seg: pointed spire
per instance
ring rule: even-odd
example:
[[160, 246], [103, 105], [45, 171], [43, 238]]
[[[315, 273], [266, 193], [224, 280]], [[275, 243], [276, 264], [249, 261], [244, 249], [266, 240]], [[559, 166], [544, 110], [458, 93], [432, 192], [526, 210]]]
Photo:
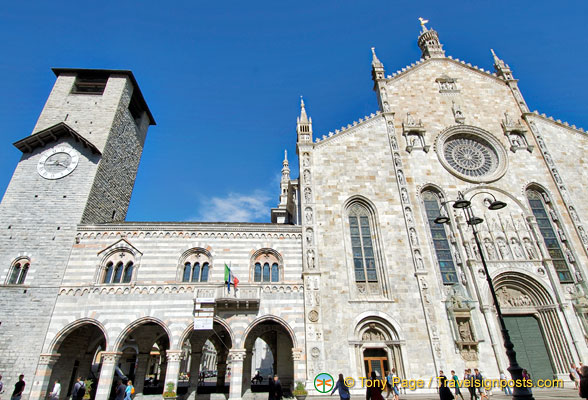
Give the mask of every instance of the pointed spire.
[[373, 55], [372, 62], [372, 66], [375, 67], [383, 67], [383, 65], [377, 57], [375, 50], [375, 47], [371, 47], [372, 55]]
[[512, 80], [514, 79], [510, 67], [501, 59], [497, 56], [493, 49], [491, 49], [491, 52], [493, 56], [494, 62], [494, 68], [498, 76], [501, 77], [506, 80]]
[[445, 52], [442, 45], [439, 40], [438, 33], [432, 28], [429, 29], [424, 25], [430, 21], [419, 17], [420, 25], [421, 23], [422, 31], [418, 39], [418, 45], [422, 52], [422, 58], [441, 58], [445, 57]]
[[287, 150], [285, 150], [284, 153], [283, 167], [281, 171], [282, 173], [281, 181], [282, 183], [286, 182], [285, 183], [289, 182], [290, 178], [290, 174], [289, 163], [287, 157]]
[[300, 117], [298, 121], [300, 123], [308, 123], [308, 118], [306, 113], [305, 106], [303, 98], [303, 96], [300, 96], [301, 102], [301, 110]]

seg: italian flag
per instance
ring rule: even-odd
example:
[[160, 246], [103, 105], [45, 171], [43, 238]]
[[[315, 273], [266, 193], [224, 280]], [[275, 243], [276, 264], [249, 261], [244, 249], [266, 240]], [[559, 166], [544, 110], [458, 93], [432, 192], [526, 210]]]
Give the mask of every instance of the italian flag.
[[225, 271], [224, 276], [225, 282], [227, 285], [228, 292], [230, 293], [230, 288], [231, 284], [233, 284], [236, 290], [239, 282], [238, 277], [234, 276], [231, 270], [227, 265], [225, 262]]

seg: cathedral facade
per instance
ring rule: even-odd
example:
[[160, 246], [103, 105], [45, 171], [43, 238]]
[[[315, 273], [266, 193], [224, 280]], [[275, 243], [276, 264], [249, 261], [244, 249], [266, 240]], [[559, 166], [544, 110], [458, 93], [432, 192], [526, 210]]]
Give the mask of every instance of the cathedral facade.
[[[287, 156], [283, 162], [278, 206], [271, 210], [271, 223], [192, 223], [126, 222], [125, 218], [148, 127], [156, 123], [130, 70], [54, 69], [57, 79], [32, 134], [13, 144], [23, 153], [0, 205], [0, 370], [9, 386], [21, 372], [27, 380], [26, 398], [43, 400], [57, 378], [62, 382], [61, 398], [68, 396], [76, 375], [92, 379], [92, 397], [107, 400], [116, 379], [131, 378], [139, 395], [160, 394], [170, 382], [179, 395], [191, 399], [205, 390], [234, 399], [250, 396], [256, 385], [250, 381], [260, 365], [279, 376], [286, 389], [301, 381], [315, 394], [314, 377], [321, 372], [357, 378], [394, 369], [400, 377], [429, 380], [440, 370], [479, 368], [490, 378], [509, 367], [486, 273], [492, 281], [521, 366], [537, 378], [568, 378], [570, 364], [588, 360], [588, 269], [588, 204], [584, 204], [588, 142], [585, 131], [529, 110], [510, 67], [493, 52], [494, 73], [445, 55], [437, 33], [423, 25], [418, 41], [422, 59], [389, 76], [373, 50], [372, 74], [379, 110], [329, 134], [315, 136], [303, 102], [296, 129], [299, 178], [292, 180]], [[468, 199], [478, 220], [453, 207], [456, 199]], [[207, 385], [199, 382], [202, 370], [215, 370]]]

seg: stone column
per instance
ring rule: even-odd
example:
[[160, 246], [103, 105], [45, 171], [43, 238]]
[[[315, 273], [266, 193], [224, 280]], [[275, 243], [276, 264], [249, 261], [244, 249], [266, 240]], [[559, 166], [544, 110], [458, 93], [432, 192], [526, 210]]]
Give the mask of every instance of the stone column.
[[252, 368], [253, 356], [253, 351], [247, 349], [243, 363], [243, 374], [242, 388], [242, 392], [245, 393], [251, 389]]
[[[243, 364], [246, 354], [245, 349], [232, 349], [229, 351], [229, 355], [231, 366], [230, 389], [229, 395], [229, 399], [241, 399], [242, 397]], [[244, 377], [247, 379], [247, 376]]]
[[195, 351], [191, 353], [189, 369], [189, 385], [187, 395], [187, 399], [193, 399], [196, 397], [199, 380], [200, 369], [200, 365], [202, 358], [202, 351]]
[[292, 348], [293, 369], [294, 385], [295, 389], [297, 382], [302, 382], [303, 384], [306, 380], [306, 367], [305, 369], [306, 364], [305, 359], [303, 355], [303, 348]]
[[[53, 367], [60, 357], [60, 354], [41, 354], [40, 357], [35, 375], [29, 399], [32, 400], [38, 400], [45, 399], [47, 396]], [[9, 397], [7, 393], [6, 395], [7, 399]]]
[[109, 398], [113, 382], [115, 369], [122, 354], [118, 352], [101, 352], [102, 364], [95, 400], [108, 400]]
[[137, 357], [137, 367], [135, 371], [135, 379], [134, 384], [136, 395], [143, 395], [144, 384], [148, 367], [150, 357], [150, 353], [139, 353]]
[[227, 366], [227, 352], [217, 354], [217, 382], [216, 384], [217, 388], [224, 389], [225, 383], [225, 378]]
[[166, 352], [167, 360], [167, 365], [165, 378], [164, 385], [164, 392], [167, 391], [167, 385], [171, 382], [174, 386], [174, 390], [177, 394], [179, 372], [180, 370], [180, 364], [182, 352], [181, 350], [169, 350]]

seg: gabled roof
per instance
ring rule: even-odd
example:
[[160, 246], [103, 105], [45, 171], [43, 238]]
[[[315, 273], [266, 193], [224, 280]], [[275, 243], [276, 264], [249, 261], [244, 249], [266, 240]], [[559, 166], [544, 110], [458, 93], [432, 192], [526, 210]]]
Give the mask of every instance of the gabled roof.
[[70, 68], [52, 68], [52, 70], [56, 76], [58, 76], [63, 73], [77, 73], [81, 71], [88, 73], [100, 73], [117, 74], [124, 75], [128, 76], [132, 83], [134, 88], [134, 96], [136, 93], [138, 101], [147, 114], [150, 121], [150, 125], [156, 125], [153, 115], [152, 115], [142, 94], [138, 84], [131, 70], [126, 70], [104, 69], [92, 69]]
[[55, 141], [60, 137], [67, 136], [74, 138], [76, 142], [80, 142], [83, 146], [91, 150], [95, 154], [101, 154], [101, 152], [90, 142], [70, 127], [65, 122], [61, 122], [57, 124], [33, 134], [13, 143], [15, 147], [16, 147], [24, 153], [31, 152], [38, 147], [43, 147], [48, 143]]

